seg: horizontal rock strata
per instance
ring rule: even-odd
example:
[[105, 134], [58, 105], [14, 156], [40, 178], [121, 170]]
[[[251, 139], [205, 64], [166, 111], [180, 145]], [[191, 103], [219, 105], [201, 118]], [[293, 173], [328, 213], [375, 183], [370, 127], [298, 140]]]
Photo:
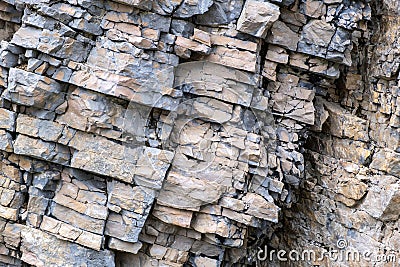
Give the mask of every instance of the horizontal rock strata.
[[[400, 161], [399, 138], [398, 41], [400, 8], [396, 1], [303, 0], [299, 1], [287, 0], [178, 0], [174, 1], [130, 0], [66, 0], [58, 1], [2, 0], [0, 8], [0, 265], [15, 266], [241, 266], [280, 266], [280, 261], [260, 262], [257, 255], [261, 246], [277, 249], [325, 248], [334, 245], [339, 237], [348, 240], [353, 248], [363, 251], [366, 245], [384, 251], [390, 249], [398, 253], [397, 236]], [[298, 264], [305, 267], [316, 262], [308, 261]]]

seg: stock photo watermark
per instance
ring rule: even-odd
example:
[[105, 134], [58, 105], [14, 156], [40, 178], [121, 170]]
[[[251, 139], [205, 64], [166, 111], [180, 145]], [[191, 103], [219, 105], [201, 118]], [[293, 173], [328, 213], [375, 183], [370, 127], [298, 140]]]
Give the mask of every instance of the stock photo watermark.
[[323, 248], [315, 249], [293, 250], [282, 250], [268, 249], [267, 246], [262, 247], [258, 247], [257, 258], [260, 261], [268, 261], [272, 262], [277, 260], [281, 262], [300, 262], [304, 261], [311, 262], [321, 262], [325, 260], [336, 262], [359, 262], [364, 261], [374, 263], [395, 263], [397, 259], [397, 255], [391, 252], [381, 253], [371, 250], [361, 252], [349, 246], [347, 240], [343, 239], [339, 239], [336, 243], [336, 247], [327, 249]]

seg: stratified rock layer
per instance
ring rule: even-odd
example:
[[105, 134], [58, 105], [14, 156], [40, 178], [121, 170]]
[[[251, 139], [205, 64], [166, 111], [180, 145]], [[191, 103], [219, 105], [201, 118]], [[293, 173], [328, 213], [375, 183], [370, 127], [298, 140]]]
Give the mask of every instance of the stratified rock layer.
[[[294, 250], [333, 247], [340, 237], [361, 252], [367, 248], [398, 253], [399, 185], [400, 164], [399, 135], [398, 48], [400, 27], [398, 2], [387, 0], [380, 4], [365, 0], [350, 1], [340, 0], [268, 1], [246, 0], [144, 0], [70, 0], [58, 1], [2, 0], [0, 4], [0, 156], [0, 264], [12, 266], [213, 266], [280, 265], [279, 258], [261, 262], [257, 255], [261, 247]], [[307, 260], [292, 264], [307, 266], [318, 262]], [[331, 260], [321, 264], [337, 264]]]

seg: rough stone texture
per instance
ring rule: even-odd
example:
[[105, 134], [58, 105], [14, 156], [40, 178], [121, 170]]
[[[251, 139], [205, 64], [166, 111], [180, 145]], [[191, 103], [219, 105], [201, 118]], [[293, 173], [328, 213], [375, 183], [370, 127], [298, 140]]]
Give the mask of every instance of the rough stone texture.
[[278, 6], [267, 2], [261, 2], [250, 0], [246, 1], [241, 14], [237, 22], [237, 29], [242, 32], [250, 34], [254, 36], [264, 38], [266, 35], [268, 30], [274, 22], [278, 20], [280, 14]]
[[[400, 6], [398, 1], [288, 0], [144, 0], [64, 0], [58, 1], [2, 0], [0, 8], [0, 266], [252, 266], [370, 266], [366, 259], [345, 263], [326, 257], [321, 260], [305, 259], [283, 263], [276, 255], [266, 261], [259, 257], [263, 249], [292, 251], [337, 249], [338, 239], [345, 239], [348, 248], [363, 253], [395, 255], [399, 265], [400, 171], [400, 100], [399, 88]], [[390, 262], [380, 263], [373, 266], [392, 266]]]

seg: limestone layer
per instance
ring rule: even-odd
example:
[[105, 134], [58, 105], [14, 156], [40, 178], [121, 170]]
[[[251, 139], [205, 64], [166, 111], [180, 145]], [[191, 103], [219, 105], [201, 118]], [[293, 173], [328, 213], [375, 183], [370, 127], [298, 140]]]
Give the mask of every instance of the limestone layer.
[[[358, 251], [399, 253], [400, 183], [399, 91], [400, 45], [400, 6], [398, 1], [340, 0], [93, 0], [0, 0], [0, 265], [13, 266], [249, 266], [282, 266], [278, 259], [264, 260], [259, 257], [260, 248], [289, 250], [316, 249], [336, 246], [339, 239]], [[318, 264], [336, 266], [337, 262], [325, 257], [321, 262], [306, 260], [288, 264], [307, 266]], [[363, 260], [351, 266], [366, 266]]]

